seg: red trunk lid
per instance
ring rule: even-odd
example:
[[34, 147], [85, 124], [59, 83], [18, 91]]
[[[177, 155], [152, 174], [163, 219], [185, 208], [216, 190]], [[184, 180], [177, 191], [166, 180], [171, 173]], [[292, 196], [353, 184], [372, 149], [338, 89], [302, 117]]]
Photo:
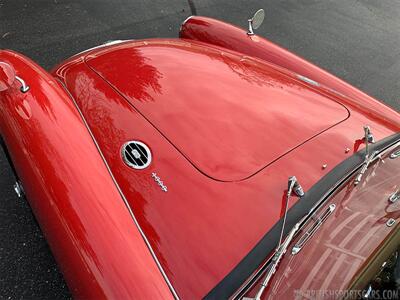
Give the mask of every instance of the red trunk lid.
[[319, 91], [299, 80], [294, 76], [286, 74], [265, 63], [214, 48], [191, 44], [180, 41], [159, 42], [127, 43], [97, 53], [87, 59], [87, 64], [122, 95], [200, 171], [210, 177], [222, 181], [236, 181], [248, 178], [289, 151], [348, 117], [348, 112], [345, 107], [325, 96]]

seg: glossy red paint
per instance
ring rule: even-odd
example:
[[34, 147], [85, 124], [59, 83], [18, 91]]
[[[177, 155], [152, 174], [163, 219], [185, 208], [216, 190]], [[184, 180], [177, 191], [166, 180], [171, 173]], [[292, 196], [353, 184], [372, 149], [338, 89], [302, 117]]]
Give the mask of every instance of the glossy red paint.
[[18, 54], [8, 51], [0, 51], [0, 61], [6, 62], [15, 68], [17, 75], [25, 79], [30, 88], [29, 92], [21, 93], [16, 82], [9, 90], [0, 92], [0, 132], [6, 143], [19, 177], [23, 184], [27, 197], [74, 296], [83, 299], [169, 299], [173, 298], [121, 197], [78, 111], [63, 89], [52, 76], [31, 61]]
[[[27, 94], [21, 94], [16, 86], [0, 94], [0, 131], [5, 140], [27, 193], [28, 198], [72, 290], [76, 297], [137, 298], [172, 298], [171, 293], [139, 231], [142, 230], [162, 267], [180, 297], [184, 299], [202, 298], [231, 271], [281, 217], [283, 197], [289, 176], [296, 175], [306, 191], [323, 176], [352, 153], [347, 152], [363, 134], [362, 125], [369, 124], [377, 140], [400, 131], [400, 116], [392, 110], [372, 100], [356, 89], [346, 86], [354, 95], [331, 91], [335, 84], [340, 87], [339, 80], [329, 74], [322, 86], [303, 81], [296, 72], [314, 79], [324, 78], [325, 72], [266, 41], [261, 42], [257, 53], [248, 43], [248, 36], [243, 32], [241, 39], [235, 27], [208, 19], [192, 18], [182, 27], [182, 39], [134, 41], [97, 48], [75, 56], [58, 66], [52, 73], [66, 87], [72, 98], [68, 97], [62, 86], [43, 70], [22, 56], [6, 51], [0, 52], [0, 60], [10, 64], [32, 88]], [[125, 165], [120, 155], [122, 145], [129, 140], [140, 140], [150, 147], [153, 157], [151, 165], [143, 170], [134, 170]], [[210, 28], [213, 38], [193, 25], [196, 20]], [[262, 48], [280, 58], [276, 62], [260, 56]], [[153, 179], [153, 172], [169, 187], [165, 193]], [[222, 44], [223, 38], [217, 38], [222, 25], [228, 43]], [[89, 133], [81, 116], [87, 122], [96, 144]], [[287, 53], [290, 64], [285, 64], [283, 57]], [[141, 228], [135, 226], [130, 210]], [[122, 202], [121, 193], [126, 197], [127, 206]], [[206, 149], [210, 145], [216, 148], [211, 152]], [[293, 64], [293, 70], [283, 69]], [[119, 192], [110, 172], [120, 188]]]
[[[369, 124], [378, 140], [400, 130], [400, 123], [388, 123], [386, 119], [354, 107], [346, 120], [304, 143], [248, 179], [230, 182], [217, 181], [198, 171], [191, 160], [180, 152], [173, 139], [167, 139], [164, 132], [185, 131], [179, 121], [174, 118], [164, 118], [161, 125], [152, 116], [151, 110], [163, 109], [160, 114], [168, 115], [168, 103], [171, 103], [170, 116], [176, 113], [176, 102], [163, 96], [169, 92], [172, 85], [177, 84], [176, 77], [166, 76], [179, 67], [175, 63], [183, 54], [179, 51], [168, 51], [170, 67], [159, 68], [159, 61], [146, 56], [138, 63], [136, 56], [124, 56], [125, 65], [133, 67], [131, 60], [136, 61], [137, 72], [143, 76], [133, 81], [131, 68], [126, 68], [119, 72], [120, 79], [112, 77], [113, 86], [106, 82], [86, 64], [85, 60], [93, 67], [92, 59], [126, 48], [147, 47], [150, 52], [160, 44], [170, 43], [170, 47], [178, 48], [187, 43], [177, 40], [158, 40], [141, 42], [127, 42], [107, 48], [94, 50], [70, 61], [53, 72], [63, 80], [82, 111], [132, 209], [180, 297], [184, 299], [201, 298], [229, 273], [281, 216], [281, 200], [286, 188], [288, 176], [295, 174], [307, 190], [331, 169], [350, 155], [344, 149], [353, 148], [354, 142], [363, 135], [362, 125]], [[149, 168], [139, 171], [131, 169], [124, 164], [119, 154], [120, 148], [127, 140], [141, 140], [151, 147], [153, 161]], [[323, 88], [317, 88], [311, 85], [297, 83], [298, 94], [325, 100], [345, 104], [347, 99]], [[264, 72], [270, 71], [272, 88], [283, 84], [280, 71], [273, 72], [273, 66], [263, 64]], [[248, 91], [235, 91], [232, 96], [235, 105], [248, 106], [251, 100], [239, 101]], [[229, 120], [228, 124], [220, 124], [215, 130], [222, 132], [231, 126], [238, 127], [238, 120], [224, 116], [224, 120]], [[190, 80], [196, 82], [196, 77], [186, 75], [181, 78], [174, 96], [179, 96], [180, 86], [187, 86]], [[154, 171], [168, 187], [167, 194], [160, 189], [151, 176]], [[276, 142], [264, 140], [265, 151], [276, 151], [282, 146]], [[218, 152], [226, 173], [234, 172], [223, 152]], [[216, 90], [204, 88], [201, 95], [208, 100], [218, 96]], [[207, 105], [207, 110], [201, 112], [204, 116], [215, 115], [218, 106]], [[209, 53], [207, 46], [193, 41], [191, 48]], [[250, 153], [258, 142], [250, 138], [245, 147]], [[245, 74], [242, 78], [249, 88], [259, 89], [257, 82], [248, 82]], [[229, 62], [215, 61], [201, 61], [205, 67]], [[187, 109], [187, 118], [197, 122], [193, 109]], [[218, 48], [226, 56], [231, 56], [234, 61], [236, 53]], [[302, 107], [293, 107], [291, 112], [296, 116], [301, 115]], [[288, 127], [279, 132], [282, 136], [294, 128]], [[216, 147], [224, 147], [224, 139], [222, 138]], [[387, 108], [387, 115], [394, 117], [394, 112]], [[130, 78], [131, 90], [124, 78]], [[255, 130], [265, 131], [265, 127], [261, 126]], [[123, 86], [128, 90], [122, 91], [116, 89]], [[326, 169], [321, 168], [323, 164], [329, 165]], [[226, 73], [229, 79], [233, 74]], [[187, 97], [188, 105], [192, 99]], [[283, 138], [275, 137], [280, 142]], [[271, 101], [279, 102], [280, 98]]]
[[15, 80], [15, 71], [10, 65], [3, 62], [0, 62], [0, 92], [3, 91], [4, 91], [11, 87]]
[[[148, 41], [145, 45], [136, 42], [128, 43], [91, 54], [86, 63], [125, 98], [200, 171], [210, 177], [222, 181], [239, 181], [250, 177], [281, 156], [313, 137], [348, 118], [349, 114], [346, 108], [325, 95], [317, 92], [290, 74], [278, 70], [267, 64], [238, 56], [229, 52], [187, 42], [166, 40], [167, 41]], [[272, 146], [267, 146], [276, 140], [281, 140]]]
[[249, 35], [242, 29], [224, 22], [210, 18], [198, 16], [192, 16], [182, 24], [180, 32], [180, 38], [204, 42], [210, 45], [214, 45], [233, 50], [243, 54], [258, 58], [299, 74], [307, 77], [337, 92], [346, 96], [346, 104], [349, 106], [354, 106], [366, 113], [377, 115], [393, 123], [398, 124], [398, 115], [395, 111], [389, 112], [387, 107], [363, 92], [331, 74], [296, 55], [264, 38], [257, 35]]
[[[400, 159], [390, 159], [389, 154], [400, 149], [399, 145], [383, 156], [384, 161], [379, 161], [370, 168], [365, 175], [363, 184], [354, 187], [354, 176], [320, 209], [321, 213], [332, 203], [336, 205], [335, 211], [299, 253], [295, 255], [290, 254], [292, 248], [303, 233], [310, 227], [311, 223], [304, 227], [298, 238], [292, 242], [286, 255], [280, 264], [279, 268], [262, 299], [313, 299], [318, 297], [314, 292], [344, 291], [349, 288], [349, 284], [359, 275], [359, 270], [364, 266], [369, 263], [375, 252], [392, 233], [399, 230], [399, 225], [391, 227], [386, 226], [386, 222], [392, 217], [398, 222], [400, 218], [400, 202], [392, 203], [388, 201], [389, 196], [399, 188], [399, 179]], [[260, 281], [245, 296], [254, 296], [259, 287]], [[322, 294], [319, 298], [324, 298]]]

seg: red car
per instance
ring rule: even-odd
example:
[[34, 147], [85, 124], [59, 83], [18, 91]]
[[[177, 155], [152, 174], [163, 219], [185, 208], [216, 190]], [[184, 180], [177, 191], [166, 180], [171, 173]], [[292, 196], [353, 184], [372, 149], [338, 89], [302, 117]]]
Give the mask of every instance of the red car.
[[400, 114], [325, 71], [265, 39], [254, 34], [253, 29], [259, 26], [263, 13], [259, 12], [249, 22], [249, 32], [207, 17], [191, 17], [182, 24], [179, 38], [112, 42], [78, 54], [62, 63], [49, 73], [21, 54], [8, 50], [0, 50], [0, 132], [2, 143], [17, 177], [16, 192], [27, 197], [74, 297], [85, 299], [226, 299], [231, 298], [272, 299], [313, 298], [323, 296], [371, 298], [386, 293], [396, 294], [400, 277], [399, 241], [400, 198]]

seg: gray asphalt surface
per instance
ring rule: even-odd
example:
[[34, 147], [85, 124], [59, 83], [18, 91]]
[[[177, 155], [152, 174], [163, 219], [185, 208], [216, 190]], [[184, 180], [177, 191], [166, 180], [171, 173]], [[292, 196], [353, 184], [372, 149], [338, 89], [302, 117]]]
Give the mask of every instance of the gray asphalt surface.
[[[224, 0], [93, 0], [0, 0], [0, 48], [7, 48], [22, 52], [47, 68], [78, 52], [113, 39], [138, 39], [156, 37], [177, 37], [180, 23], [195, 9], [198, 14], [217, 18], [246, 28], [247, 19], [257, 8], [265, 8], [267, 15], [265, 22], [257, 33], [287, 48], [335, 74], [400, 111], [400, 1], [354, 0], [321, 1], [317, 0], [267, 0], [263, 1], [243, 0], [228, 1]], [[13, 176], [2, 152], [0, 152], [0, 299], [65, 299], [71, 297], [43, 236], [25, 199], [17, 199], [12, 189]]]

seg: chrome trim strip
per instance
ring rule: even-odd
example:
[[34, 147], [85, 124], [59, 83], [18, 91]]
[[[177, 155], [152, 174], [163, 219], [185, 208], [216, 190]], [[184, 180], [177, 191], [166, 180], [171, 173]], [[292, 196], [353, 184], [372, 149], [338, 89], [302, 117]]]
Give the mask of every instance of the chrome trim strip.
[[181, 32], [183, 27], [188, 20], [194, 16], [192, 15], [188, 17], [181, 23], [179, 31], [179, 34]]
[[121, 43], [130, 41], [134, 41], [134, 39], [130, 39], [126, 40], [120, 40], [108, 41], [100, 45], [96, 46], [90, 48], [77, 53], [72, 56], [74, 56], [86, 53], [92, 50], [93, 50], [104, 47], [112, 45]]
[[[266, 269], [271, 262], [273, 256], [268, 259], [248, 278], [246, 280], [241, 286], [229, 299], [238, 299], [238, 295], [243, 295], [247, 292], [253, 287], [255, 283], [257, 278], [261, 277], [266, 271]], [[339, 181], [322, 196], [309, 211], [308, 215], [312, 215], [312, 213], [316, 212], [325, 202], [329, 200], [330, 196], [353, 176], [357, 170], [361, 168], [363, 164], [363, 161], [357, 166], [355, 166], [353, 170], [350, 171], [347, 175], [343, 177], [341, 181]], [[400, 146], [400, 142], [396, 141], [382, 149], [379, 153], [382, 156], [389, 151], [395, 147]], [[309, 219], [306, 219], [300, 227], [302, 229]]]
[[315, 86], [319, 87], [320, 85], [319, 83], [305, 76], [298, 74], [296, 74], [297, 78], [303, 81], [304, 82], [305, 82], [314, 86]]
[[[363, 166], [363, 162], [361, 164], [355, 167], [343, 180], [339, 182], [334, 186], [322, 197], [321, 196], [321, 200], [316, 203], [310, 211], [316, 211], [318, 207], [320, 207], [325, 200], [328, 200], [329, 196], [338, 188], [350, 177], [359, 169]], [[393, 144], [389, 145], [385, 148], [380, 151], [378, 151], [379, 156], [378, 156], [374, 159], [380, 159], [379, 155], [380, 156], [382, 156], [395, 147], [400, 146], [400, 142], [394, 142]]]
[[113, 181], [133, 220], [140, 233], [150, 252], [156, 264], [168, 286], [175, 299], [179, 300], [180, 299], [178, 295], [165, 272], [152, 247], [143, 231], [138, 222], [126, 198], [114, 176], [95, 138], [84, 116], [72, 95], [66, 87], [63, 82], [56, 78], [56, 80], [60, 82], [64, 88], [64, 89], [69, 96], [75, 106], [83, 121], [97, 149]]

